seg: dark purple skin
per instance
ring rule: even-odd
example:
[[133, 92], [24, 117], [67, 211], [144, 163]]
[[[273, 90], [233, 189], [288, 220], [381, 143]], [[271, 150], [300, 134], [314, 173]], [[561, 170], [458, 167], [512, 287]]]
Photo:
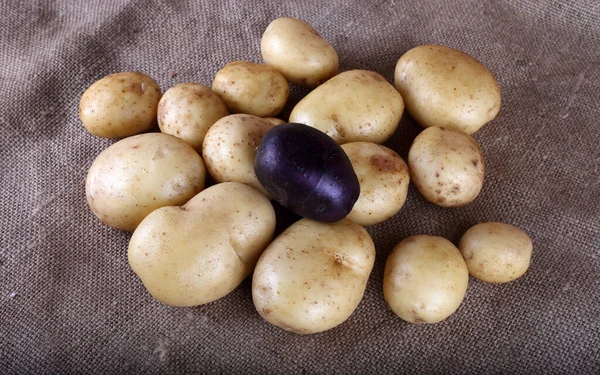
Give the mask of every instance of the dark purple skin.
[[275, 126], [264, 135], [258, 149], [254, 164], [255, 173], [259, 181], [278, 203], [299, 215], [312, 220], [323, 222], [336, 222], [348, 215], [360, 195], [360, 184], [349, 159], [341, 147], [330, 137], [316, 128], [301, 124], [290, 123]]

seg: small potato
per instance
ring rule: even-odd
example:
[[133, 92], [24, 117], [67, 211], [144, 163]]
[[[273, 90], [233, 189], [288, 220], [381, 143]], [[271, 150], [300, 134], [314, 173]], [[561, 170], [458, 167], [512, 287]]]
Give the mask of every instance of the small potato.
[[407, 165], [397, 153], [390, 149], [381, 145], [367, 142], [352, 142], [341, 146], [349, 157], [360, 184], [360, 195], [347, 218], [364, 226], [372, 225], [383, 222], [397, 213], [403, 206], [407, 196], [410, 177]]
[[461, 132], [440, 127], [430, 127], [421, 132], [415, 139], [410, 149], [408, 157], [408, 163], [412, 179], [418, 191], [430, 202], [443, 207], [458, 207], [468, 204], [476, 198], [482, 189], [484, 178], [484, 164], [482, 152], [475, 140], [471, 137]]
[[194, 306], [211, 302], [230, 293], [251, 273], [258, 258], [272, 238], [275, 228], [275, 213], [268, 199], [253, 188], [237, 183], [226, 183], [215, 185], [203, 191], [181, 207], [163, 207], [149, 214], [132, 235], [128, 250], [128, 257], [131, 268], [136, 273], [152, 296], [161, 302], [174, 306]]
[[467, 267], [458, 249], [449, 241], [440, 237], [419, 235], [406, 238], [397, 245], [387, 259], [384, 274], [383, 287], [384, 297], [393, 312], [404, 320], [413, 323], [434, 323], [444, 320], [457, 310], [464, 298], [467, 289], [469, 275]]
[[212, 86], [214, 92], [218, 93], [232, 113], [244, 113], [262, 117], [275, 116], [282, 110], [289, 96], [289, 84], [281, 73], [273, 67], [248, 61], [235, 61], [226, 65], [216, 74]]
[[102, 138], [122, 138], [141, 133], [152, 128], [156, 120], [158, 102], [161, 97], [161, 90], [157, 83], [151, 78], [141, 72], [121, 72], [104, 77], [93, 84], [83, 93], [79, 106], [79, 114], [84, 127], [91, 133]]
[[390, 137], [398, 127], [404, 108], [403, 99], [396, 89], [380, 75], [372, 71], [360, 70], [353, 70], [341, 73], [328, 81], [311, 92], [296, 105], [290, 115], [289, 122], [305, 124], [316, 128], [326, 133], [340, 144], [361, 141], [377, 143], [382, 143]]
[[286, 123], [284, 120], [274, 117], [264, 117], [263, 119], [268, 121], [274, 125], [274, 126], [277, 125], [285, 124]]
[[254, 161], [258, 147], [264, 134], [273, 126], [270, 122], [255, 116], [243, 114], [225, 116], [215, 123], [208, 131], [203, 143], [202, 153], [209, 173], [217, 182], [237, 182], [249, 185], [257, 189], [267, 196], [269, 195], [257, 179], [254, 169]]
[[472, 227], [464, 234], [459, 244], [459, 248], [465, 260], [471, 275], [485, 282], [494, 283], [506, 283], [521, 277], [527, 270], [529, 266], [533, 247], [532, 241], [526, 233], [512, 225], [501, 223], [490, 222], [478, 224]]
[[405, 100], [407, 111], [422, 127], [441, 126], [458, 130], [471, 135], [488, 122], [494, 119], [499, 112], [501, 101], [500, 89], [496, 80], [490, 71], [476, 59], [460, 51], [448, 47], [436, 45], [424, 45], [412, 49], [407, 52], [399, 59], [395, 71], [395, 86]]
[[255, 269], [252, 282], [252, 294], [255, 307], [263, 318], [282, 329], [302, 334], [316, 333], [330, 329], [346, 321], [357, 307], [363, 296], [369, 276], [374, 264], [375, 248], [372, 240], [367, 231], [359, 225], [345, 219], [333, 224], [327, 224], [301, 219], [286, 230], [271, 243], [260, 258]]
[[297, 85], [313, 88], [332, 77], [336, 74], [339, 66], [338, 56], [335, 50], [326, 40], [322, 38], [312, 26], [302, 20], [286, 17], [273, 20], [266, 29], [261, 39], [261, 51], [264, 61], [269, 65], [274, 67], [282, 73], [287, 80]]
[[99, 154], [90, 167], [86, 180], [86, 194], [88, 203], [93, 213], [106, 224], [123, 231], [133, 231], [149, 213], [160, 207], [183, 204], [203, 189], [205, 182], [205, 169], [202, 158], [193, 148], [180, 139], [161, 133], [148, 133], [127, 138], [115, 143]]
[[183, 140], [197, 150], [201, 151], [203, 140], [209, 128], [218, 120], [225, 116], [229, 115], [227, 108], [219, 96], [209, 88], [199, 83], [181, 83], [167, 90], [161, 99], [158, 105], [158, 122], [160, 129], [163, 133], [172, 135]]

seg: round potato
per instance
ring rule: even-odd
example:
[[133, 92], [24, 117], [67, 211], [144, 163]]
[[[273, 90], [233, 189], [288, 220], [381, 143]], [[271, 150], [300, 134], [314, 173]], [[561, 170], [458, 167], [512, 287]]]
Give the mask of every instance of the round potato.
[[300, 123], [312, 126], [326, 133], [340, 144], [361, 141], [377, 143], [383, 143], [394, 133], [398, 126], [404, 109], [403, 99], [396, 89], [380, 75], [372, 71], [360, 70], [354, 70], [341, 73], [328, 81], [311, 92], [294, 107], [289, 118], [290, 123]]
[[367, 231], [359, 225], [345, 219], [333, 224], [326, 224], [303, 219], [291, 226], [271, 243], [260, 258], [255, 269], [252, 282], [252, 294], [255, 307], [263, 318], [282, 329], [302, 334], [316, 333], [330, 329], [346, 321], [357, 307], [363, 296], [369, 276], [374, 264], [375, 254], [375, 247]]
[[476, 59], [460, 51], [445, 46], [435, 45], [424, 45], [412, 49], [405, 53], [398, 61], [395, 71], [395, 86], [405, 100], [407, 111], [422, 127], [441, 126], [458, 130], [471, 135], [488, 122], [494, 119], [499, 112], [501, 101], [500, 89], [496, 80], [490, 71]]
[[278, 125], [284, 124], [287, 123], [283, 120], [275, 117], [264, 117], [263, 119], [270, 122], [273, 126]]
[[227, 108], [219, 96], [209, 88], [201, 84], [188, 82], [176, 85], [165, 92], [158, 105], [158, 122], [160, 129], [163, 133], [172, 135], [183, 140], [197, 150], [201, 151], [202, 143], [207, 131], [216, 121], [225, 116], [229, 115]]
[[258, 147], [264, 134], [273, 126], [270, 122], [255, 116], [243, 114], [225, 116], [215, 123], [208, 131], [203, 143], [202, 153], [209, 173], [217, 182], [237, 182], [249, 185], [257, 189], [269, 197], [269, 195], [257, 179], [254, 169], [254, 161]]
[[424, 130], [416, 137], [409, 151], [408, 163], [412, 180], [419, 192], [430, 202], [443, 207], [458, 207], [468, 204], [476, 198], [482, 189], [484, 180], [484, 164], [482, 152], [475, 140], [471, 137], [461, 132], [440, 127], [432, 127]]
[[449, 241], [440, 237], [419, 235], [406, 238], [397, 245], [387, 259], [384, 274], [383, 287], [384, 297], [393, 312], [404, 320], [413, 323], [434, 323], [444, 320], [456, 311], [463, 300], [467, 289], [469, 275], [467, 267], [458, 249]]
[[366, 142], [352, 142], [341, 146], [348, 156], [359, 180], [360, 188], [360, 195], [347, 218], [364, 226], [372, 225], [383, 222], [397, 213], [405, 203], [410, 179], [407, 165], [399, 155], [391, 149], [377, 144]]
[[82, 95], [79, 106], [79, 114], [84, 127], [91, 133], [102, 138], [122, 138], [141, 133], [150, 129], [155, 124], [158, 104], [161, 97], [161, 90], [157, 83], [151, 78], [141, 72], [120, 72], [105, 77], [92, 84]]
[[527, 270], [529, 266], [533, 247], [532, 241], [525, 232], [509, 224], [493, 222], [479, 224], [472, 227], [464, 234], [459, 244], [459, 248], [465, 260], [471, 275], [485, 282], [494, 283], [506, 283], [521, 277]]
[[148, 133], [127, 138], [115, 143], [99, 154], [90, 167], [86, 180], [86, 194], [88, 203], [93, 213], [106, 224], [115, 228], [126, 231], [133, 231], [150, 212], [160, 207], [183, 204], [203, 189], [205, 182], [205, 169], [202, 158], [193, 148], [180, 139], [161, 133]]
[[332, 77], [336, 74], [339, 66], [338, 56], [334, 48], [324, 39], [318, 33], [311, 25], [299, 19], [284, 17], [272, 21], [266, 29], [261, 39], [261, 51], [264, 61], [281, 72], [287, 80], [297, 85], [313, 88]]
[[263, 117], [275, 116], [282, 110], [289, 96], [289, 84], [281, 73], [273, 67], [248, 61], [235, 61], [226, 65], [216, 74], [212, 86], [212, 90], [218, 93], [232, 113], [243, 113]]
[[269, 200], [253, 188], [237, 183], [226, 183], [211, 186], [180, 207], [163, 207], [149, 214], [132, 235], [128, 250], [129, 263], [151, 295], [159, 301], [174, 306], [194, 306], [207, 303], [223, 297], [235, 289], [251, 272], [259, 256], [272, 238], [275, 228], [275, 213]]

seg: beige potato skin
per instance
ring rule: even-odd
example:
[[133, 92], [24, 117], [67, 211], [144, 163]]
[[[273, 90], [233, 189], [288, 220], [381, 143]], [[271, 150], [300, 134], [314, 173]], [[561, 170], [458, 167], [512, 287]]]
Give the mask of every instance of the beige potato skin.
[[384, 274], [383, 287], [384, 298], [393, 312], [405, 321], [413, 323], [434, 323], [444, 320], [457, 310], [464, 298], [467, 289], [469, 275], [467, 267], [458, 249], [449, 241], [440, 237], [420, 235], [409, 237], [400, 242], [393, 250], [386, 262]]
[[422, 131], [415, 139], [409, 151], [408, 162], [411, 178], [417, 189], [428, 201], [442, 207], [457, 207], [465, 205], [473, 201], [478, 195], [483, 187], [484, 177], [484, 164], [483, 155], [479, 146], [473, 138], [463, 133], [454, 130], [438, 127], [431, 127]]
[[256, 116], [240, 114], [226, 116], [215, 123], [209, 130], [204, 140], [202, 152], [208, 172], [217, 182], [238, 182], [251, 186], [260, 191], [266, 196], [270, 196], [259, 182], [254, 171], [254, 161], [258, 147], [264, 134], [273, 126], [270, 122]]
[[273, 117], [263, 117], [263, 120], [269, 121], [273, 126], [284, 124], [287, 122], [279, 118]]
[[490, 71], [477, 60], [465, 53], [445, 46], [435, 45], [422, 45], [414, 48], [405, 53], [398, 61], [395, 71], [395, 86], [402, 95], [405, 102], [407, 111], [422, 127], [441, 126], [458, 130], [468, 134], [473, 134], [486, 123], [494, 119], [499, 111], [501, 103], [500, 89], [496, 80]]
[[289, 95], [289, 84], [283, 75], [273, 67], [248, 61], [237, 61], [226, 64], [216, 75], [211, 88], [220, 96], [232, 113], [243, 113], [263, 117], [276, 116], [284, 107]]
[[372, 71], [360, 70], [354, 70], [341, 73], [328, 81], [311, 92], [296, 105], [290, 114], [289, 122], [305, 124], [316, 128], [324, 132], [334, 139], [338, 144], [363, 141], [377, 143], [382, 143], [390, 137], [398, 127], [404, 108], [403, 100], [400, 94], [380, 75]]
[[275, 213], [268, 199], [251, 187], [237, 183], [223, 183], [208, 188], [180, 207], [163, 207], [151, 213], [140, 225], [132, 235], [128, 249], [128, 257], [131, 268], [137, 274], [150, 294], [159, 301], [174, 306], [194, 306], [211, 302], [229, 294], [251, 273], [258, 258], [272, 238], [275, 228]]
[[318, 33], [313, 27], [304, 21], [288, 17], [283, 17], [272, 21], [266, 29], [261, 39], [261, 51], [264, 61], [281, 72], [289, 82], [302, 86], [313, 88], [332, 77], [336, 74], [339, 66], [338, 56], [334, 48], [324, 39]]
[[229, 114], [226, 106], [217, 93], [214, 92], [209, 88], [199, 83], [187, 82], [189, 83], [182, 83], [172, 87], [165, 92], [158, 105], [158, 122], [160, 129], [163, 133], [172, 135], [183, 140], [198, 151], [201, 151], [202, 143], [207, 131], [215, 122]]
[[141, 72], [120, 72], [105, 77], [92, 84], [82, 95], [79, 106], [79, 116], [85, 128], [94, 135], [105, 138], [122, 138], [138, 134], [147, 131], [155, 124], [158, 104], [161, 97], [161, 90], [157, 83], [151, 78]]
[[181, 140], [163, 133], [148, 133], [127, 138], [115, 143], [99, 154], [90, 167], [86, 180], [86, 195], [89, 206], [93, 213], [107, 225], [125, 231], [133, 231], [144, 218], [155, 209], [165, 206], [180, 205], [185, 203], [204, 188], [206, 172], [202, 158], [193, 148]]
[[509, 224], [494, 222], [488, 222], [475, 225], [465, 232], [460, 242], [459, 247], [468, 267], [470, 274], [476, 278], [489, 283], [505, 283], [513, 281], [525, 274], [529, 266], [533, 248], [532, 241], [525, 232]]
[[341, 146], [348, 156], [360, 183], [360, 195], [347, 218], [364, 226], [378, 224], [388, 219], [397, 213], [405, 203], [410, 179], [407, 165], [397, 153], [384, 146], [368, 142], [352, 142]]
[[306, 219], [302, 219], [291, 226], [273, 241], [265, 251], [257, 263], [252, 282], [252, 294], [255, 307], [263, 318], [282, 329], [302, 334], [318, 333], [333, 328], [348, 319], [362, 299], [375, 257], [375, 247], [367, 231], [359, 225], [346, 219], [332, 224], [320, 223]]

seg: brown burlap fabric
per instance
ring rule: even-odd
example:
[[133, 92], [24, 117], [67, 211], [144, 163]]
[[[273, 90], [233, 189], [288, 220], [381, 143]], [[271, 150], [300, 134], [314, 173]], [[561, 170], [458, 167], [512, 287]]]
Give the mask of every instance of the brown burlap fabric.
[[[140, 1], [86, 1], [0, 0], [0, 216], [0, 374], [223, 373], [600, 373], [600, 122], [600, 6], [598, 1], [393, 1], [272, 2]], [[429, 204], [411, 187], [405, 208], [391, 220], [369, 229], [377, 246], [377, 259], [363, 301], [349, 320], [331, 331], [307, 337], [289, 333], [266, 323], [253, 308], [249, 279], [226, 298], [197, 308], [171, 308], [152, 299], [129, 268], [126, 253], [129, 235], [106, 227], [90, 213], [86, 205], [83, 180], [95, 156], [113, 142], [89, 135], [78, 120], [77, 105], [82, 92], [94, 81], [114, 71], [140, 70], [155, 78], [164, 90], [179, 82], [192, 81], [210, 84], [217, 70], [229, 61], [243, 59], [261, 61], [259, 47], [260, 35], [271, 20], [285, 14], [305, 19], [333, 44], [339, 53], [342, 71], [354, 68], [376, 70], [392, 81], [396, 59], [409, 48], [426, 43], [440, 43], [466, 51], [487, 65], [499, 80], [504, 100], [499, 116], [475, 135], [486, 156], [486, 183], [477, 201], [461, 209], [444, 209]], [[484, 221], [502, 221], [516, 225], [530, 234], [535, 245], [531, 267], [524, 277], [507, 285], [490, 285], [471, 278], [466, 298], [457, 313], [438, 325], [413, 325], [401, 321], [386, 306], [381, 292], [384, 261], [395, 244], [410, 234], [442, 235], [455, 243], [469, 226]], [[397, 132], [387, 144], [405, 157], [412, 140], [421, 129], [405, 114]], [[291, 102], [296, 102], [307, 91], [295, 89]]]

